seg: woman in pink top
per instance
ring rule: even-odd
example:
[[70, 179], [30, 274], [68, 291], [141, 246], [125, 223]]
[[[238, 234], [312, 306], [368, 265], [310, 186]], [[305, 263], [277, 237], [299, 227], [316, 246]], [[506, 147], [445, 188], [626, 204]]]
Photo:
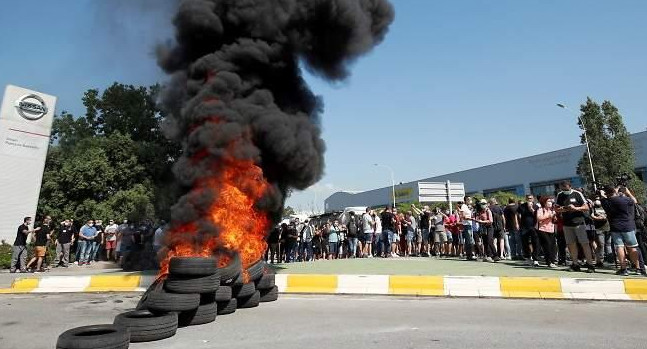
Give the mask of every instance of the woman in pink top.
[[553, 198], [549, 197], [542, 197], [540, 201], [541, 207], [536, 211], [537, 219], [537, 226], [538, 236], [543, 250], [545, 254], [545, 260], [549, 268], [557, 268], [555, 261], [556, 242], [555, 231], [555, 226], [556, 214], [553, 208]]

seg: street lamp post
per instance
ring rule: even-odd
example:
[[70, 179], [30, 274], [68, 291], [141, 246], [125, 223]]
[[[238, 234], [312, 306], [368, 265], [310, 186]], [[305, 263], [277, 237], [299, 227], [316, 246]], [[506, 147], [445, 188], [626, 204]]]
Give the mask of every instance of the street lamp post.
[[395, 199], [395, 189], [394, 172], [392, 168], [386, 165], [378, 164], [377, 163], [373, 165], [377, 167], [383, 167], [389, 170], [390, 171], [392, 186], [392, 204], [395, 209], [396, 200]]
[[597, 184], [594, 171], [590, 149], [587, 133], [586, 127], [584, 123], [579, 114], [575, 113], [569, 109], [566, 105], [559, 103], [558, 102], [557, 106], [572, 113], [576, 115], [581, 125], [584, 132], [585, 143], [589, 162], [590, 168], [593, 184], [594, 190], [597, 191]]

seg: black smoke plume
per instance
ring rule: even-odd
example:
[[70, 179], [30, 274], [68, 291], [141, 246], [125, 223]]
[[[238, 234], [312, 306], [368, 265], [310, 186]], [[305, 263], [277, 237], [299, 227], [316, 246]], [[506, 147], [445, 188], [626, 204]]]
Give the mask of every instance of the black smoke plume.
[[165, 127], [168, 135], [182, 144], [183, 154], [174, 167], [175, 175], [187, 192], [172, 209], [172, 219], [175, 225], [193, 223], [206, 233], [218, 231], [204, 217], [212, 202], [218, 199], [218, 188], [198, 188], [201, 181], [218, 174], [225, 157], [255, 161], [273, 188], [257, 205], [275, 219], [280, 216], [287, 192], [291, 189], [305, 189], [319, 180], [323, 174], [325, 145], [320, 135], [319, 119], [323, 108], [321, 99], [310, 90], [301, 74], [301, 66], [323, 79], [334, 81], [348, 77], [350, 64], [383, 40], [394, 17], [394, 9], [387, 0], [185, 0], [180, 2], [174, 20], [176, 31], [175, 42], [158, 48], [158, 61], [163, 70], [172, 76], [162, 96], [162, 105], [168, 115]]

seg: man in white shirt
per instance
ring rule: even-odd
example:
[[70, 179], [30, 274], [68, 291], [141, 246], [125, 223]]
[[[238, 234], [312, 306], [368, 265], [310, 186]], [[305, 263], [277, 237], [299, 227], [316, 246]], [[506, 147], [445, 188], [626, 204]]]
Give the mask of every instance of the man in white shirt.
[[116, 237], [118, 226], [114, 220], [110, 220], [108, 225], [105, 229], [105, 244], [107, 260], [109, 261], [113, 260], [116, 261], [116, 257], [115, 248], [116, 250], [117, 235]]
[[372, 258], [372, 248], [373, 236], [375, 232], [375, 222], [373, 218], [374, 212], [369, 208], [367, 208], [365, 213], [363, 214], [362, 219], [364, 242], [363, 257]]
[[463, 229], [462, 233], [464, 240], [465, 251], [467, 260], [477, 260], [473, 255], [473, 248], [475, 244], [475, 240], [474, 240], [472, 223], [473, 219], [471, 207], [472, 203], [472, 198], [468, 196], [469, 197], [465, 197], [465, 201], [460, 205], [459, 214], [461, 221], [463, 225]]

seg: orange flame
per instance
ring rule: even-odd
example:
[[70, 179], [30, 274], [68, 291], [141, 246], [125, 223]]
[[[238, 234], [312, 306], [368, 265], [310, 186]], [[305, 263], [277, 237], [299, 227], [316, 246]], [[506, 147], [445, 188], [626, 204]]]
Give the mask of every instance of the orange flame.
[[[160, 275], [167, 275], [170, 258], [177, 256], [194, 256], [209, 257], [218, 249], [225, 249], [239, 254], [243, 267], [246, 268], [261, 259], [267, 247], [265, 238], [270, 222], [268, 215], [255, 207], [256, 202], [265, 194], [270, 186], [263, 176], [262, 169], [254, 164], [253, 160], [241, 160], [228, 158], [218, 165], [223, 168], [217, 176], [204, 181], [197, 186], [218, 189], [216, 198], [209, 211], [209, 220], [219, 228], [219, 234], [201, 243], [201, 246], [196, 246], [197, 239], [191, 239], [187, 234], [198, 237], [198, 229], [193, 223], [178, 227], [169, 232], [169, 241], [172, 241], [165, 259], [160, 263]], [[225, 261], [221, 259], [220, 264]]]

